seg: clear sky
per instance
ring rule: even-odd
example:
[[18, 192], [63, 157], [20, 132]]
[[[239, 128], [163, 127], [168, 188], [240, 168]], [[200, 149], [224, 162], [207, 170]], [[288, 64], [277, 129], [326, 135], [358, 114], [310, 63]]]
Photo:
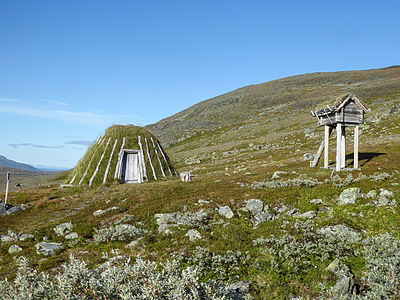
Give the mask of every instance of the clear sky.
[[0, 154], [17, 161], [37, 165], [73, 167], [86, 151], [87, 145], [112, 124], [124, 124], [147, 125], [178, 112], [198, 102], [244, 86], [302, 73], [377, 68], [400, 64], [400, 1], [306, 1], [223, 1], [189, 0], [131, 1], [74, 0], [62, 1], [0, 0]]

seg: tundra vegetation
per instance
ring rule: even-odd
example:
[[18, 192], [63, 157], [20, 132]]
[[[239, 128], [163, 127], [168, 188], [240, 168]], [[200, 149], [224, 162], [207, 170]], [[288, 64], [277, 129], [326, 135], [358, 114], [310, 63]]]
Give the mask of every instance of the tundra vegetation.
[[[400, 293], [400, 210], [399, 205], [400, 187], [400, 68], [378, 70], [302, 75], [244, 88], [207, 101], [151, 126], [153, 132], [169, 147], [164, 148], [178, 171], [191, 171], [194, 176], [192, 182], [183, 182], [177, 177], [131, 185], [112, 183], [106, 185], [59, 187], [72, 176], [67, 172], [32, 189], [15, 190], [10, 194], [9, 203], [17, 206], [24, 204], [26, 209], [0, 217], [0, 295], [3, 299], [54, 298], [89, 299], [101, 298], [120, 299], [327, 299], [377, 299], [396, 298]], [[317, 149], [323, 133], [308, 112], [319, 103], [349, 91], [356, 93], [372, 110], [360, 131], [360, 170], [335, 172], [317, 167], [310, 169], [308, 160]], [[350, 142], [346, 164], [352, 164], [352, 154]], [[330, 160], [334, 164], [333, 148]]]

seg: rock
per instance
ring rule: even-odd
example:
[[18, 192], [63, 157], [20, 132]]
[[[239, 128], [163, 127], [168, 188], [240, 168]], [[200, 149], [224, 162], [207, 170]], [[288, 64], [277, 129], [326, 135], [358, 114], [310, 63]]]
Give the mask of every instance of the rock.
[[280, 175], [285, 174], [287, 174], [287, 172], [283, 171], [275, 171], [271, 178], [272, 179], [279, 179], [280, 177]]
[[160, 214], [155, 214], [156, 221], [159, 227], [158, 229], [159, 233], [167, 234], [171, 233], [170, 227], [183, 226], [200, 227], [204, 225], [207, 221], [208, 217], [208, 213], [203, 210], [199, 211], [194, 213], [190, 212], [186, 212], [182, 213], [180, 212]]
[[249, 292], [250, 288], [250, 284], [247, 282], [243, 281], [239, 281], [234, 283], [233, 283], [228, 286], [229, 291], [230, 290], [233, 290], [242, 294], [245, 294]]
[[137, 245], [143, 238], [144, 237], [139, 237], [139, 238], [131, 242], [127, 245], [125, 247], [129, 249], [131, 249]]
[[312, 219], [316, 217], [317, 215], [318, 214], [314, 211], [308, 211], [304, 213], [299, 215], [298, 217], [303, 218]]
[[199, 199], [198, 202], [198, 204], [208, 204], [211, 202], [206, 200], [200, 199]]
[[224, 217], [230, 219], [234, 216], [234, 214], [229, 206], [224, 206], [219, 208], [219, 214]]
[[354, 281], [354, 275], [351, 271], [346, 265], [342, 263], [336, 258], [326, 269], [326, 270], [331, 272], [335, 274], [338, 278], [338, 280], [335, 285], [331, 289], [331, 293], [336, 297], [341, 298], [346, 298], [355, 295], [357, 291], [357, 287]]
[[264, 222], [268, 220], [272, 220], [275, 219], [275, 216], [267, 212], [262, 212], [254, 215], [252, 221], [255, 227]]
[[63, 249], [62, 244], [60, 243], [42, 242], [35, 244], [35, 246], [37, 254], [46, 256], [50, 256], [54, 254], [55, 254], [56, 251]]
[[251, 213], [253, 215], [257, 214], [262, 212], [264, 208], [264, 202], [258, 199], [250, 199], [246, 201], [246, 204], [245, 209]]
[[70, 233], [65, 236], [65, 239], [70, 240], [79, 238], [79, 237], [77, 232], [74, 232]]
[[17, 235], [14, 231], [10, 230], [9, 229], [7, 235], [1, 235], [1, 237], [0, 238], [2, 243], [6, 243], [16, 241], [18, 240], [18, 236]]
[[314, 159], [314, 154], [309, 153], [305, 153], [302, 157], [302, 161], [310, 161]]
[[8, 249], [8, 253], [13, 254], [15, 254], [20, 252], [24, 249], [23, 248], [17, 245], [13, 245]]
[[64, 235], [68, 233], [72, 230], [73, 226], [72, 222], [68, 222], [57, 225], [54, 229], [53, 229], [58, 236]]
[[202, 237], [199, 231], [198, 231], [194, 229], [190, 229], [185, 235], [185, 236], [189, 237], [189, 240], [192, 241], [192, 242], [202, 238]]
[[18, 206], [14, 206], [10, 208], [6, 211], [6, 214], [8, 215], [21, 211], [21, 208]]
[[295, 208], [293, 208], [289, 210], [285, 213], [287, 216], [297, 216], [301, 214], [298, 213], [299, 209]]
[[309, 201], [310, 203], [315, 204], [317, 205], [322, 204], [322, 200], [320, 199], [313, 199]]
[[34, 239], [34, 236], [32, 234], [26, 233], [28, 234], [22, 234], [19, 236], [19, 240], [21, 241], [32, 240]]
[[98, 216], [103, 214], [109, 211], [116, 210], [120, 209], [118, 208], [120, 207], [115, 206], [114, 207], [108, 208], [104, 210], [100, 209], [94, 212], [93, 211], [93, 216]]
[[328, 236], [339, 239], [351, 242], [353, 243], [358, 241], [361, 239], [360, 234], [355, 231], [354, 229], [350, 228], [345, 225], [341, 224], [337, 224], [339, 225], [329, 226], [325, 227], [317, 230], [316, 232], [323, 235]]
[[105, 210], [100, 209], [98, 210], [94, 212], [93, 211], [93, 216], [98, 216], [106, 212], [105, 211]]
[[366, 194], [366, 198], [370, 199], [372, 198], [376, 198], [377, 194], [376, 190], [372, 190], [370, 191]]
[[354, 188], [349, 188], [344, 190], [340, 195], [338, 200], [338, 204], [341, 205], [343, 205], [355, 203], [355, 201], [360, 195], [360, 189], [356, 187], [352, 187]]
[[389, 191], [385, 189], [381, 188], [380, 191], [379, 197], [389, 198], [393, 198], [394, 195], [393, 192]]
[[2, 216], [6, 215], [6, 209], [3, 203], [3, 202], [0, 201], [0, 216]]

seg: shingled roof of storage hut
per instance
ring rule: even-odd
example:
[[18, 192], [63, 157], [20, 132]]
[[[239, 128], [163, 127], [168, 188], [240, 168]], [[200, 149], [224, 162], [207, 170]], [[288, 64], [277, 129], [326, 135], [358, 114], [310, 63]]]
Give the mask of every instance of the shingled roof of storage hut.
[[94, 144], [89, 149], [73, 170], [67, 181], [69, 184], [90, 185], [97, 185], [119, 181], [117, 173], [119, 159], [125, 150], [129, 149], [141, 151], [143, 155], [145, 172], [144, 180], [157, 180], [176, 175], [175, 170], [157, 138], [146, 128], [132, 125], [115, 125], [108, 128], [105, 132], [104, 136], [100, 136]]

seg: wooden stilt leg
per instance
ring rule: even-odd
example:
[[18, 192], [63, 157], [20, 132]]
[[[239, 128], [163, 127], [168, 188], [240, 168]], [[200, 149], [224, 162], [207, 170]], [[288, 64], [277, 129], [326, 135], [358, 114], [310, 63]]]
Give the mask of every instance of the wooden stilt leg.
[[340, 161], [341, 163], [341, 167], [342, 169], [345, 168], [345, 164], [346, 160], [345, 156], [346, 154], [346, 130], [345, 132], [346, 128], [343, 124], [342, 126], [341, 139], [341, 157]]
[[341, 140], [342, 125], [341, 123], [337, 123], [336, 129], [337, 137], [336, 154], [336, 171], [340, 171], [341, 167]]
[[354, 168], [357, 169], [358, 169], [358, 154], [359, 156], [358, 149], [358, 145], [359, 139], [358, 141], [359, 133], [359, 127], [357, 124], [354, 128]]
[[328, 168], [329, 162], [329, 150], [328, 152], [329, 144], [329, 136], [330, 130], [329, 126], [325, 125], [325, 130], [324, 141], [325, 145], [324, 150], [324, 167], [325, 169]]

